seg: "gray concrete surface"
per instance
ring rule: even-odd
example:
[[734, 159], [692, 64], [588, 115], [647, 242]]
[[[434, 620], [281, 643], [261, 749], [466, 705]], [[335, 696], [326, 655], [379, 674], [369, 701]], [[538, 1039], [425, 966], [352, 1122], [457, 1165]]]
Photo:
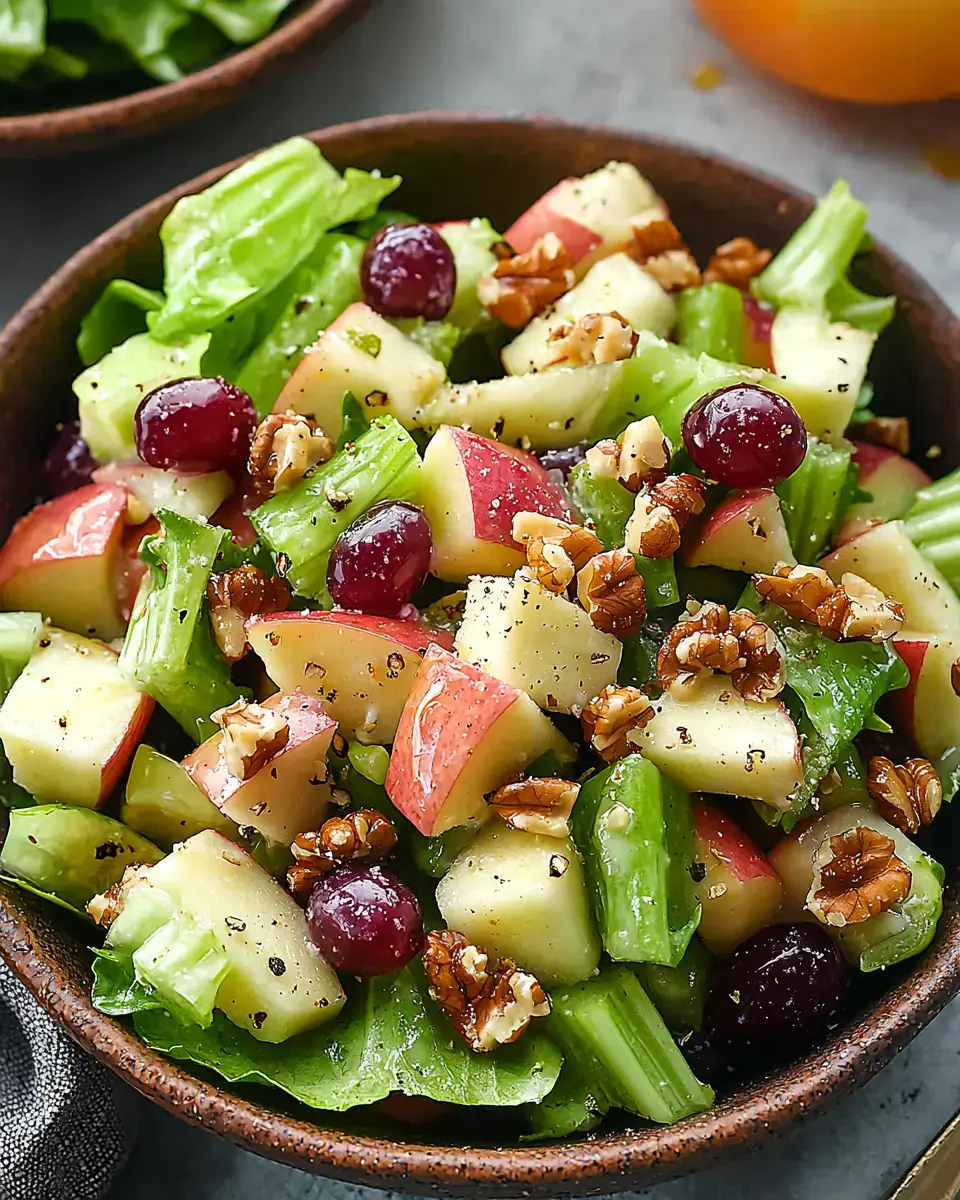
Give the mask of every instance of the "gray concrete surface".
[[[386, 0], [326, 53], [271, 87], [254, 91], [242, 104], [166, 136], [83, 159], [0, 165], [0, 321], [72, 251], [141, 201], [211, 165], [290, 134], [361, 116], [434, 107], [534, 112], [609, 124], [687, 140], [763, 168], [812, 191], [822, 191], [840, 173], [871, 207], [871, 228], [917, 266], [955, 307], [960, 307], [960, 186], [932, 174], [919, 159], [922, 144], [960, 137], [960, 106], [947, 104], [881, 111], [860, 110], [804, 97], [754, 73], [716, 44], [682, 0]], [[872, 1083], [834, 1110], [738, 1164], [642, 1193], [656, 1200], [731, 1200], [752, 1191], [775, 1192], [780, 1200], [876, 1200], [960, 1105], [960, 1009], [955, 1005]], [[257, 1159], [145, 1107], [140, 1143], [113, 1196], [156, 1200], [187, 1193], [201, 1200], [353, 1200], [373, 1193], [312, 1178]], [[704, 59], [721, 63], [729, 72], [724, 85], [707, 94], [690, 87], [689, 78]]]

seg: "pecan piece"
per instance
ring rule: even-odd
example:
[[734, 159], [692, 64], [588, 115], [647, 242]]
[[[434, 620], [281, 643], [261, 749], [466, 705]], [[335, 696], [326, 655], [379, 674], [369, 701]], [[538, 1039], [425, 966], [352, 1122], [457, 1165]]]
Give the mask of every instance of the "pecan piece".
[[263, 495], [271, 495], [290, 488], [313, 467], [330, 460], [336, 448], [309, 417], [289, 409], [284, 412], [270, 414], [258, 426], [251, 445], [249, 460], [249, 473]]
[[290, 734], [289, 723], [283, 714], [274, 709], [240, 699], [229, 706], [212, 713], [212, 719], [223, 731], [221, 751], [227, 771], [237, 779], [247, 780], [261, 770], [287, 744]]
[[494, 964], [482, 949], [470, 943], [463, 934], [449, 929], [428, 932], [422, 956], [431, 996], [445, 1012], [460, 1035], [475, 1052], [485, 1052], [516, 1041], [525, 1031], [533, 1018], [547, 1016], [550, 1011], [549, 999], [533, 974], [519, 970], [513, 960], [505, 958]]
[[670, 458], [670, 447], [656, 418], [649, 416], [629, 424], [617, 440], [605, 439], [598, 443], [587, 452], [586, 459], [591, 475], [603, 478], [616, 478], [629, 491], [637, 493], [644, 484], [655, 485], [666, 479]]
[[309, 893], [316, 881], [336, 866], [359, 859], [372, 863], [386, 857], [396, 845], [397, 834], [390, 820], [379, 811], [367, 809], [359, 809], [325, 821], [318, 831], [305, 832], [298, 835], [290, 847], [295, 861], [287, 873], [288, 886], [295, 895], [305, 896]]
[[877, 755], [868, 760], [867, 789], [882, 817], [905, 833], [916, 834], [922, 825], [930, 824], [940, 809], [943, 799], [943, 788], [939, 777], [931, 762], [924, 758], [910, 758], [901, 766], [895, 765], [891, 759]]
[[759, 249], [751, 239], [743, 236], [732, 239], [718, 246], [713, 254], [703, 275], [703, 283], [721, 282], [743, 290], [747, 288], [751, 280], [763, 270], [772, 258], [772, 252], [768, 249]]
[[489, 806], [512, 828], [553, 837], [565, 837], [569, 835], [568, 821], [579, 792], [579, 784], [567, 780], [556, 778], [528, 778], [505, 784], [488, 799]]
[[113, 884], [103, 893], [94, 896], [86, 905], [86, 910], [98, 926], [108, 929], [119, 915], [131, 891], [148, 880], [149, 863], [135, 863], [127, 865], [120, 880]]
[[495, 318], [511, 328], [522, 329], [536, 316], [570, 289], [575, 281], [572, 258], [559, 238], [554, 233], [547, 233], [536, 241], [528, 251], [499, 260], [494, 268], [478, 280], [477, 295], [483, 305]]
[[577, 596], [594, 626], [604, 632], [623, 639], [637, 632], [644, 622], [646, 614], [645, 582], [637, 569], [636, 561], [632, 553], [623, 547], [595, 555], [580, 571], [577, 578]]
[[851, 428], [850, 433], [856, 440], [893, 450], [902, 455], [908, 455], [910, 446], [910, 432], [909, 419], [905, 417], [874, 417], [866, 421], [860, 422]]
[[609, 764], [633, 752], [634, 745], [629, 735], [636, 730], [642, 730], [656, 715], [650, 698], [638, 687], [609, 685], [581, 711], [581, 722], [585, 737]]
[[226, 572], [211, 576], [207, 589], [211, 622], [216, 641], [227, 661], [232, 663], [242, 658], [249, 648], [245, 630], [245, 621], [254, 615], [282, 611], [288, 607], [291, 595], [289, 587], [278, 577], [268, 577], [262, 569], [251, 564], [244, 564]]
[[773, 574], [755, 574], [752, 580], [760, 598], [778, 605], [794, 618], [815, 625], [828, 637], [834, 640], [866, 639], [875, 642], [887, 641], [898, 633], [904, 621], [904, 612], [901, 605], [855, 574], [845, 572], [839, 585], [835, 584], [823, 569], [807, 566], [792, 566], [781, 563], [776, 566]]
[[628, 358], [632, 355], [638, 340], [638, 334], [626, 319], [617, 312], [590, 313], [573, 323], [565, 322], [557, 326], [549, 335], [548, 342], [556, 351], [556, 356], [548, 365], [574, 367], [597, 363], [608, 363]]
[[634, 238], [630, 253], [651, 276], [667, 291], [678, 291], [688, 287], [698, 286], [701, 282], [701, 275], [697, 264], [673, 222], [666, 218], [658, 218], [644, 223], [635, 224], [633, 228]]
[[625, 541], [627, 549], [644, 557], [658, 559], [669, 557], [679, 548], [681, 532], [691, 518], [704, 510], [706, 486], [702, 480], [690, 474], [684, 473], [670, 476], [638, 493], [633, 513], [626, 524]]
[[785, 653], [772, 629], [747, 610], [728, 611], [724, 605], [709, 601], [701, 605], [694, 601], [680, 620], [668, 633], [657, 658], [657, 678], [664, 687], [680, 694], [691, 689], [704, 675], [717, 671], [728, 674], [736, 691], [748, 701], [759, 703], [777, 696], [785, 685]]
[[520, 512], [513, 518], [512, 537], [525, 548], [528, 563], [537, 581], [546, 588], [558, 594], [563, 593], [573, 580], [577, 570], [581, 569], [591, 558], [602, 550], [602, 543], [593, 532], [573, 523], [531, 512]]
[[863, 922], [887, 910], [907, 897], [912, 881], [911, 870], [896, 856], [894, 840], [867, 826], [860, 826], [823, 840], [814, 858], [813, 880], [806, 901], [806, 907], [824, 924], [839, 927]]

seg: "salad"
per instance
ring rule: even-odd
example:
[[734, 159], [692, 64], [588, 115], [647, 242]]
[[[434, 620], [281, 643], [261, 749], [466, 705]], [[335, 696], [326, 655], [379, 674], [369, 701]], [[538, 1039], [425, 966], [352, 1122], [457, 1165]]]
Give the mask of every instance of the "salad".
[[840, 180], [778, 253], [735, 235], [698, 264], [653, 186], [626, 162], [558, 183], [502, 233], [484, 216], [428, 224], [390, 205], [401, 178], [330, 166], [311, 142], [295, 137], [176, 204], [162, 225], [163, 288], [113, 280], [79, 329], [78, 417], [64, 425], [46, 463], [47, 499], [18, 521], [0, 553], [0, 795], [9, 812], [0, 861], [4, 877], [90, 920], [94, 1003], [164, 1054], [333, 1112], [371, 1104], [401, 1121], [503, 1109], [502, 1137], [555, 1138], [597, 1127], [610, 1111], [665, 1124], [710, 1108], [716, 1087], [811, 1048], [856, 1005], [860, 978], [901, 964], [931, 943], [942, 909], [934, 820], [960, 779], [960, 476], [933, 481], [908, 458], [908, 419], [874, 415], [868, 362], [896, 301], [860, 292], [847, 273], [866, 243], [866, 211]]

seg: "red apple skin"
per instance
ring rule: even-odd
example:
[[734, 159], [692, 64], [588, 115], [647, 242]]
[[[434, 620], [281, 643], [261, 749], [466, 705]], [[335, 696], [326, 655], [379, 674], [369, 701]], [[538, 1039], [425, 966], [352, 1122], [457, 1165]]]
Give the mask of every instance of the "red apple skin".
[[601, 237], [592, 230], [553, 208], [553, 201], [579, 183], [578, 178], [572, 177], [562, 181], [543, 195], [506, 230], [504, 238], [517, 253], [527, 252], [538, 239], [548, 233], [554, 233], [560, 240], [575, 263], [586, 257], [601, 244]]
[[104, 765], [102, 776], [101, 805], [108, 799], [119, 783], [136, 749], [141, 741], [154, 710], [155, 704], [153, 697], [143, 694], [139, 705], [123, 736], [111, 756]]
[[897, 519], [906, 515], [918, 491], [930, 483], [931, 479], [920, 467], [894, 450], [854, 441], [853, 462], [859, 466], [859, 483], [863, 490], [872, 493], [873, 499], [852, 506], [833, 542], [838, 545], [849, 541], [879, 522]]
[[[749, 571], [771, 571], [777, 562], [795, 562], [775, 494], [769, 489], [751, 489], [728, 496], [716, 506], [688, 540], [681, 555], [686, 566], [711, 565]], [[749, 550], [752, 562], [738, 563], [717, 561], [713, 558], [718, 548], [712, 544], [714, 538], [732, 525], [744, 525], [743, 548]], [[767, 541], [754, 537], [751, 544], [751, 531], [746, 522], [754, 511], [768, 519]], [[772, 533], [776, 535], [775, 540], [767, 544]], [[776, 528], [770, 527], [775, 520]]]
[[775, 313], [747, 292], [743, 296], [744, 330], [743, 361], [748, 365], [768, 370], [773, 370], [772, 354], [770, 346], [772, 325]]
[[369, 632], [402, 645], [422, 655], [431, 643], [437, 643], [447, 650], [453, 650], [453, 635], [446, 631], [437, 631], [413, 621], [385, 617], [364, 613], [341, 610], [317, 611], [287, 611], [251, 618], [247, 627], [253, 627], [263, 622], [312, 621], [341, 625]]
[[910, 679], [906, 686], [891, 693], [891, 697], [897, 716], [897, 725], [912, 737], [915, 733], [915, 723], [914, 715], [917, 699], [918, 685], [924, 661], [931, 642], [925, 639], [910, 640], [906, 639], [897, 639], [891, 643], [909, 671]]
[[511, 537], [513, 518], [518, 512], [529, 511], [570, 521], [572, 514], [564, 489], [550, 477], [533, 454], [514, 448], [500, 445], [480, 435], [461, 429], [453, 429], [452, 434], [470, 485], [475, 535], [485, 541], [492, 541], [522, 549]]

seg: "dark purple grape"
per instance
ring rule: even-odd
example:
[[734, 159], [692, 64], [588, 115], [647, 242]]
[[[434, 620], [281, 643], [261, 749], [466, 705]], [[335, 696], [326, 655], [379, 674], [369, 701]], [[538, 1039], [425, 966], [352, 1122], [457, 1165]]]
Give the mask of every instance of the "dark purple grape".
[[340, 535], [331, 554], [328, 570], [328, 585], [335, 603], [342, 608], [386, 616], [399, 616], [428, 575], [433, 546], [430, 526], [422, 511], [411, 503], [383, 501], [355, 521]]
[[306, 908], [310, 939], [327, 961], [337, 969], [363, 977], [390, 973], [401, 968], [419, 952], [424, 938], [421, 909], [416, 896], [400, 879], [382, 867], [350, 862], [323, 876], [313, 888]]
[[393, 224], [382, 229], [368, 242], [361, 265], [361, 280], [364, 296], [370, 307], [383, 316], [393, 318], [421, 316], [428, 320], [441, 320], [452, 307], [456, 286], [456, 267], [451, 249], [434, 227], [426, 224]]
[[767, 389], [752, 384], [733, 384], [700, 398], [686, 414], [682, 429], [684, 445], [693, 462], [711, 479], [735, 489], [769, 488], [783, 481], [799, 467], [806, 454], [807, 438], [803, 422], [788, 400]]
[[141, 401], [135, 416], [135, 436], [137, 452], [143, 461], [154, 467], [172, 469], [188, 474], [199, 474], [237, 467], [246, 461], [257, 422], [254, 406], [246, 392], [220, 378], [188, 378], [163, 385], [151, 392]]
[[573, 467], [585, 459], [587, 445], [585, 441], [568, 448], [549, 450], [539, 455], [539, 461], [544, 468], [549, 471], [559, 471], [564, 481], [568, 479]]
[[706, 1008], [706, 1028], [741, 1053], [784, 1053], [811, 1045], [821, 1036], [842, 1002], [847, 978], [841, 954], [827, 933], [814, 924], [779, 924], [765, 928], [737, 948], [728, 958], [715, 961]]
[[81, 434], [79, 421], [74, 419], [64, 423], [56, 441], [47, 456], [44, 467], [48, 494], [55, 496], [74, 490], [91, 482], [92, 473], [98, 465]]

